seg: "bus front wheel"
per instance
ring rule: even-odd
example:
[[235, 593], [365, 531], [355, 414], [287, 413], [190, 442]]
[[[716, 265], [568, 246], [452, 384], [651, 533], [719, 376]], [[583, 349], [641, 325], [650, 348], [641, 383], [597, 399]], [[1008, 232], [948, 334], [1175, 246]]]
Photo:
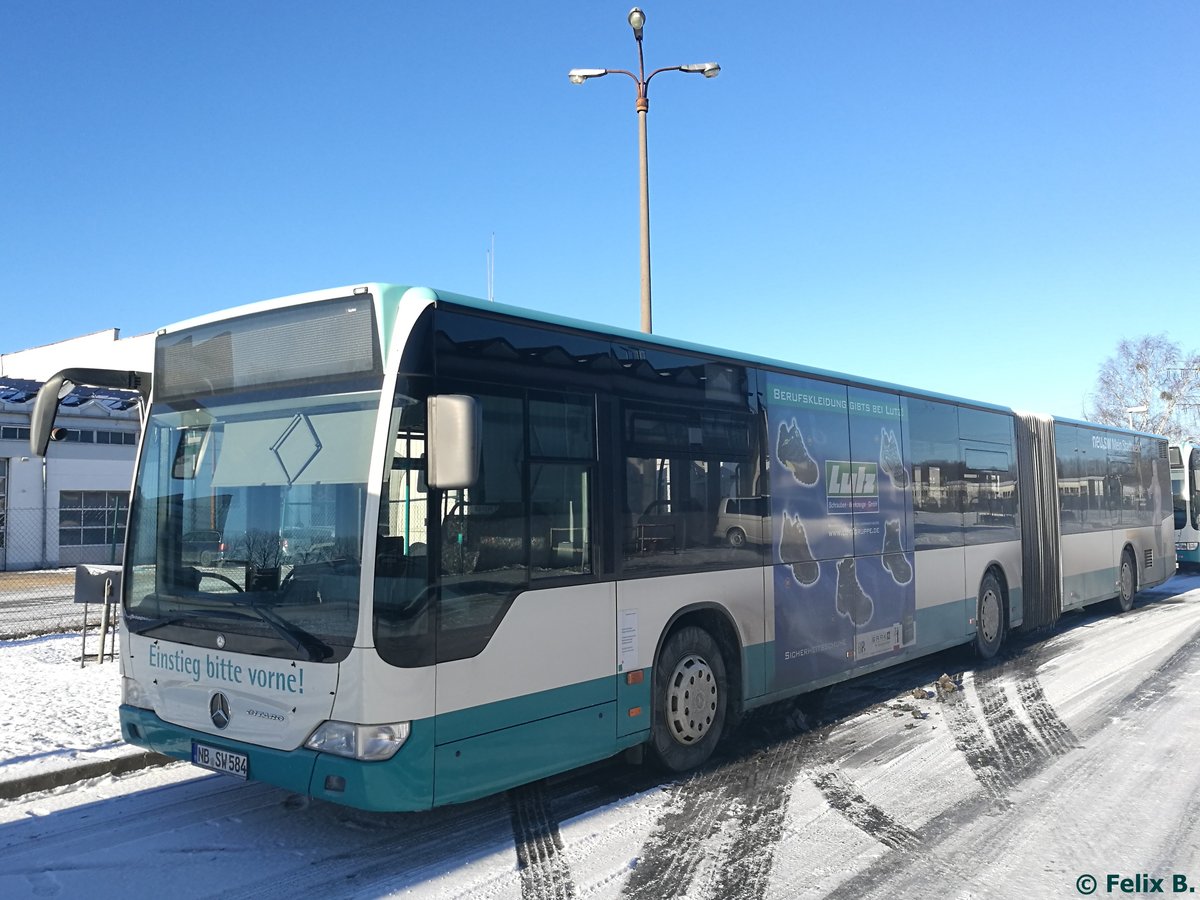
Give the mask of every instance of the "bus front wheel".
[[718, 644], [706, 630], [695, 626], [685, 626], [670, 636], [662, 649], [654, 675], [654, 716], [651, 732], [652, 751], [658, 763], [671, 772], [683, 772], [705, 763], [722, 735], [728, 702], [728, 688], [724, 661]]

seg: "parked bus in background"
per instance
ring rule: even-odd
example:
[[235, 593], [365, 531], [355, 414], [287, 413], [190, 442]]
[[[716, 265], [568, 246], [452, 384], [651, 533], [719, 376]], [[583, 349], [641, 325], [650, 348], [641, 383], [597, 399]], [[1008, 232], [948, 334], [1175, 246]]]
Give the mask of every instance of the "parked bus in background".
[[1181, 569], [1200, 567], [1200, 448], [1189, 442], [1171, 445], [1169, 449], [1177, 560]]
[[[370, 284], [259, 303], [165, 328], [158, 335], [153, 376], [74, 372], [50, 379], [40, 395], [33, 447], [43, 453], [63, 377], [152, 385], [131, 504], [122, 583], [122, 734], [127, 741], [219, 771], [365, 809], [411, 810], [464, 801], [631, 749], [677, 772], [700, 765], [744, 711], [958, 644], [992, 657], [1013, 628], [1053, 624], [1062, 611], [1105, 600], [1127, 611], [1137, 589], [1161, 583], [1175, 571], [1166, 440], [1146, 434], [1014, 412], [1007, 408], [546, 315], [422, 288]], [[185, 550], [186, 536], [204, 527], [219, 530], [225, 551], [206, 565]]]

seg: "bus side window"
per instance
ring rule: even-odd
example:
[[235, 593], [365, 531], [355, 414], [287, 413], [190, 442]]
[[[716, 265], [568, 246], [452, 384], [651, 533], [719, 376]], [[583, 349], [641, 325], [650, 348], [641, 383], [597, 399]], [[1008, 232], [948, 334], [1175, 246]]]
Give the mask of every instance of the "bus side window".
[[593, 570], [592, 537], [594, 524], [595, 400], [590, 395], [512, 390], [509, 394], [475, 395], [482, 411], [482, 456], [478, 481], [469, 488], [443, 492], [440, 548], [441, 578], [436, 659], [444, 661], [475, 655], [486, 645], [512, 599], [541, 579], [589, 577]]

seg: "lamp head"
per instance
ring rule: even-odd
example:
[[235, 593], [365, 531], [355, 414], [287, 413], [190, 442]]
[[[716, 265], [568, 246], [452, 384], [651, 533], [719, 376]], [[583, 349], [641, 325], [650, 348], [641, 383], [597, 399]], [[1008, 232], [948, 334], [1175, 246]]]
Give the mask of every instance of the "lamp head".
[[700, 64], [691, 64], [680, 66], [680, 71], [691, 73], [697, 73], [702, 74], [707, 78], [712, 78], [717, 76], [720, 71], [720, 66], [714, 62], [708, 62]]
[[640, 43], [643, 37], [643, 30], [646, 18], [644, 12], [635, 6], [630, 12], [628, 16], [628, 20], [630, 25], [633, 30], [635, 38]]
[[571, 69], [568, 74], [569, 81], [574, 84], [583, 84], [587, 79], [603, 76], [607, 74], [607, 69], [585, 68]]

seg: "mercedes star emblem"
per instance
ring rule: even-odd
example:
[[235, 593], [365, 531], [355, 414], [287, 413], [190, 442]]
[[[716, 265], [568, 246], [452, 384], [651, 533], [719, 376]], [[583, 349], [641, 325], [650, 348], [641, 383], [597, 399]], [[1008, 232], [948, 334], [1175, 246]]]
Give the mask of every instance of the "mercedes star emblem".
[[226, 728], [230, 721], [231, 716], [229, 704], [227, 697], [221, 692], [215, 692], [210, 701], [210, 716], [214, 724], [218, 729], [222, 729]]

